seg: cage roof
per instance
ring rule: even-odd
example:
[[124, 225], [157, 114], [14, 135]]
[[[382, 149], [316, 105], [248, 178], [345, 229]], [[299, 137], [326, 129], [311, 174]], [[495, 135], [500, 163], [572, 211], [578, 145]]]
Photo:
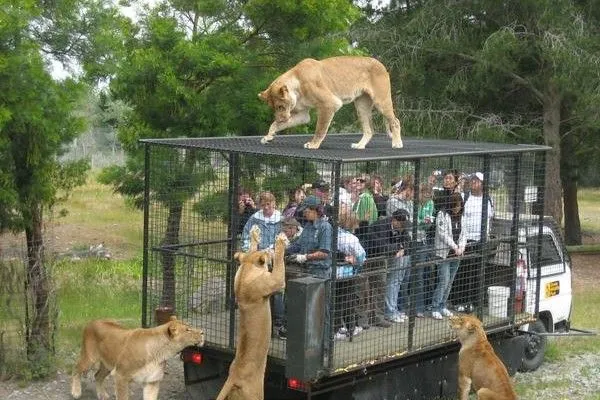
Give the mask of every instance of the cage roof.
[[517, 144], [505, 144], [499, 143], [403, 137], [404, 147], [400, 149], [391, 149], [391, 139], [384, 134], [374, 135], [365, 150], [351, 149], [351, 144], [360, 141], [361, 134], [328, 134], [318, 150], [304, 149], [303, 144], [309, 141], [313, 135], [290, 135], [280, 134], [271, 143], [264, 145], [260, 143], [261, 136], [239, 136], [195, 138], [143, 139], [139, 142], [175, 147], [203, 149], [235, 153], [279, 156], [328, 161], [352, 162], [357, 161], [402, 159], [411, 160], [422, 158], [465, 155], [506, 154], [537, 151], [547, 151], [552, 149], [548, 146]]

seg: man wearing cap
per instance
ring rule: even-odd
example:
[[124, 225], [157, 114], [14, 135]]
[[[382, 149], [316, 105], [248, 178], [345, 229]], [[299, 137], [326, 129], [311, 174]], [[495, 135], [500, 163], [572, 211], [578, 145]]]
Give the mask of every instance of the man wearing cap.
[[298, 240], [289, 247], [288, 252], [292, 255], [288, 258], [294, 262], [301, 264], [308, 273], [324, 278], [331, 278], [331, 272], [332, 227], [324, 216], [323, 209], [323, 205], [320, 199], [314, 195], [308, 195], [302, 203], [303, 209], [303, 216], [306, 221]]
[[332, 214], [330, 187], [329, 183], [321, 179], [313, 182], [312, 186], [313, 194], [320, 199], [321, 203], [323, 206], [323, 213], [327, 216], [331, 216]]
[[[381, 322], [381, 312], [387, 321], [401, 323], [406, 321], [406, 315], [398, 309], [398, 297], [404, 277], [410, 265], [409, 257], [411, 244], [410, 229], [411, 225], [409, 212], [404, 209], [397, 209], [389, 216], [373, 223], [370, 227], [367, 245], [367, 252], [370, 257], [385, 257], [387, 261], [387, 271], [385, 277], [379, 277], [379, 282], [372, 282], [374, 293], [383, 292], [384, 296], [379, 295], [374, 299], [375, 307], [375, 325], [390, 326]], [[385, 282], [385, 287], [382, 291], [380, 286]]]
[[493, 205], [490, 198], [486, 197], [487, 201], [484, 201], [484, 193], [483, 189], [484, 175], [480, 172], [476, 172], [470, 176], [470, 193], [465, 197], [464, 210], [461, 223], [463, 233], [466, 239], [466, 246], [463, 252], [466, 258], [461, 262], [453, 289], [452, 297], [458, 311], [473, 311], [473, 307], [476, 302], [478, 290], [477, 284], [481, 262], [483, 224], [485, 221], [486, 229], [486, 237], [489, 233], [493, 211]]
[[286, 236], [290, 244], [296, 241], [299, 237], [301, 233], [302, 229], [300, 223], [293, 217], [287, 217], [282, 220], [281, 224], [282, 228], [282, 231]]
[[[299, 264], [306, 273], [324, 279], [328, 279], [327, 288], [331, 277], [332, 227], [323, 213], [323, 205], [320, 199], [314, 195], [309, 195], [304, 200], [302, 204], [303, 212], [303, 216], [305, 220], [302, 231], [297, 241], [290, 245], [287, 252], [290, 255], [286, 258], [291, 262]], [[330, 318], [329, 301], [325, 301], [323, 305], [324, 307], [324, 343], [330, 330]], [[328, 288], [325, 292], [329, 292]]]

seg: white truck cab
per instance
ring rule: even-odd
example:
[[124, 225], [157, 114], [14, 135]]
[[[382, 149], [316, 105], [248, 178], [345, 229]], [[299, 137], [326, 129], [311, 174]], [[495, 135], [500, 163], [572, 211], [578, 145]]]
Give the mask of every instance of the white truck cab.
[[[515, 225], [513, 221], [514, 215], [510, 213], [496, 214], [492, 222], [492, 236], [500, 240], [493, 265], [507, 267], [514, 266], [516, 271], [515, 294], [515, 310], [524, 314], [537, 316], [536, 321], [523, 325], [521, 330], [543, 334], [569, 330], [570, 318], [572, 307], [572, 279], [571, 262], [558, 227], [552, 218], [546, 217], [540, 226], [539, 215], [519, 215], [517, 243], [501, 239], [510, 235], [509, 229]], [[523, 372], [537, 369], [543, 361], [546, 343], [546, 337], [542, 335], [529, 335], [521, 368]], [[510, 246], [516, 246], [516, 252], [510, 251]], [[516, 254], [516, 260], [511, 260], [512, 254]], [[540, 279], [536, 279], [539, 273]]]

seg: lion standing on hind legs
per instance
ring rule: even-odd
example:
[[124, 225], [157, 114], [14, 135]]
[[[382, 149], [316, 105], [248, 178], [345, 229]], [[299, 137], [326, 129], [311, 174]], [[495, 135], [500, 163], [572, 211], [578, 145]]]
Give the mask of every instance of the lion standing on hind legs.
[[[264, 377], [266, 366], [267, 355], [271, 340], [271, 314], [269, 302], [270, 296], [285, 287], [285, 277], [284, 254], [287, 243], [287, 238], [282, 232], [276, 237], [274, 255], [269, 251], [257, 251], [260, 240], [260, 230], [256, 225], [251, 229], [250, 236], [251, 240], [249, 253], [237, 252], [234, 257], [240, 264], [234, 280], [234, 291], [240, 314], [236, 353], [230, 368], [228, 377], [216, 400], [264, 400]], [[273, 264], [272, 273], [267, 270], [271, 260]]]
[[351, 147], [357, 149], [364, 149], [371, 139], [373, 134], [372, 123], [372, 111], [374, 107], [384, 116], [387, 134], [392, 138], [392, 148], [403, 148], [400, 121], [395, 117], [391, 94], [391, 87], [389, 74], [383, 64], [374, 58], [354, 56], [330, 57], [322, 60], [305, 59], [274, 80], [267, 89], [259, 93], [259, 98], [267, 103], [275, 111], [275, 120], [271, 125], [267, 134], [261, 139], [261, 143], [266, 144], [272, 141], [276, 133], [282, 130], [311, 122], [309, 111], [312, 107], [317, 109], [317, 120], [315, 133], [311, 141], [304, 144], [306, 149], [318, 149], [326, 135], [334, 115], [343, 105], [353, 102], [364, 134], [358, 143], [353, 143]]

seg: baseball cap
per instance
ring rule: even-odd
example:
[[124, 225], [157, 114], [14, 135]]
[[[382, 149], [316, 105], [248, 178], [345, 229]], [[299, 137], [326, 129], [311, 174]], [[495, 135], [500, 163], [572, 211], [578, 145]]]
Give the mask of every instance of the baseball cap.
[[484, 181], [484, 177], [483, 173], [479, 172], [474, 173], [471, 177], [474, 178], [476, 178], [480, 180], [482, 182]]
[[302, 205], [306, 206], [307, 207], [316, 207], [320, 205], [321, 205], [321, 201], [317, 196], [313, 195], [310, 195], [306, 197], [302, 203]]
[[282, 225], [285, 226], [294, 226], [299, 227], [300, 225], [297, 220], [293, 217], [287, 217], [282, 220]]
[[314, 189], [329, 190], [330, 186], [329, 183], [321, 179], [314, 182], [313, 181], [312, 188]]

